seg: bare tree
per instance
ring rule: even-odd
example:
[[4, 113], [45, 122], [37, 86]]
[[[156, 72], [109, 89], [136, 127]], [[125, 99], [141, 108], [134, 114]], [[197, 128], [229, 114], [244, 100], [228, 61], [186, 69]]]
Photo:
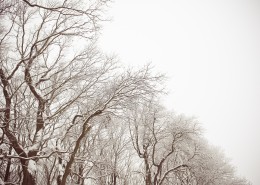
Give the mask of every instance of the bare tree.
[[162, 107], [157, 107], [153, 105], [148, 105], [140, 109], [136, 108], [132, 117], [129, 121], [130, 125], [130, 131], [133, 145], [139, 157], [143, 159], [144, 165], [144, 176], [146, 185], [159, 185], [164, 184], [165, 180], [170, 178], [170, 176], [177, 176], [177, 172], [186, 172], [189, 168], [188, 163], [196, 154], [196, 144], [195, 139], [198, 135], [200, 133], [196, 121], [192, 119], [186, 118], [184, 116], [168, 115], [161, 111]]
[[136, 70], [121, 67], [115, 56], [108, 56], [97, 49], [96, 44], [100, 23], [104, 19], [103, 11], [109, 0], [95, 0], [91, 1], [67, 0], [52, 1], [20, 0], [0, 1], [0, 13], [1, 19], [0, 42], [0, 111], [0, 184], [20, 184], [24, 185], [49, 184], [84, 184], [88, 183], [113, 185], [140, 184], [152, 185], [173, 184], [234, 184], [238, 185], [247, 184], [247, 181], [236, 177], [232, 167], [218, 154], [202, 141], [196, 120], [168, 113], [157, 102], [158, 97], [162, 92], [161, 84], [164, 79], [163, 75], [154, 74], [150, 65]]
[[[37, 184], [37, 163], [45, 158], [49, 158], [54, 155], [63, 153], [67, 155], [64, 169], [64, 173], [57, 172], [57, 183], [65, 184], [83, 140], [94, 125], [104, 118], [112, 114], [120, 115], [130, 102], [158, 92], [155, 85], [162, 76], [151, 76], [149, 67], [137, 71], [125, 70], [118, 67], [113, 58], [105, 56], [96, 49], [94, 42], [102, 7], [107, 1], [82, 2], [78, 1], [65, 1], [52, 4], [36, 4], [31, 1], [20, 1], [12, 6], [12, 13], [6, 13], [3, 19], [7, 29], [1, 33], [1, 46], [6, 49], [1, 51], [1, 64], [0, 68], [1, 86], [3, 94], [0, 98], [1, 102], [1, 125], [3, 141], [8, 141], [4, 145], [9, 146], [9, 153], [3, 157], [9, 160], [19, 159], [21, 168], [16, 170], [16, 174], [22, 173], [22, 184]], [[74, 144], [69, 146], [57, 140], [57, 138], [66, 138], [68, 133], [61, 130], [68, 131], [73, 127], [80, 127], [78, 137], [74, 139]], [[73, 47], [78, 41], [80, 37], [81, 47]], [[8, 162], [6, 174], [9, 174], [10, 162]]]
[[196, 181], [196, 184], [206, 185], [209, 184], [218, 184], [237, 185], [244, 184], [242, 185], [247, 185], [251, 184], [245, 179], [240, 178], [236, 176], [235, 170], [233, 166], [231, 165], [229, 160], [225, 157], [223, 152], [217, 147], [209, 145], [203, 138], [200, 138], [198, 142], [198, 149], [197, 154], [194, 158], [189, 164], [192, 174]]

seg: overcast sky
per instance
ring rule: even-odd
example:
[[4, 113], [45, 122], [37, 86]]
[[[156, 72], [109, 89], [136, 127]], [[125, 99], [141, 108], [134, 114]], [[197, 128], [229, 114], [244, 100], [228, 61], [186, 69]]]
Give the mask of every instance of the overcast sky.
[[238, 174], [247, 178], [255, 185], [260, 185], [259, 169], [260, 165], [260, 0], [254, 0], [177, 0], [114, 0], [109, 9], [108, 14], [112, 19], [110, 23], [105, 23], [99, 43], [101, 47], [105, 52], [118, 54], [121, 61], [127, 64], [142, 65], [151, 61], [158, 71], [166, 73], [170, 78], [166, 85], [170, 92], [165, 103], [168, 108], [178, 112], [197, 117], [205, 129], [205, 135], [211, 143], [224, 149], [227, 156], [232, 159], [232, 164], [237, 167]]

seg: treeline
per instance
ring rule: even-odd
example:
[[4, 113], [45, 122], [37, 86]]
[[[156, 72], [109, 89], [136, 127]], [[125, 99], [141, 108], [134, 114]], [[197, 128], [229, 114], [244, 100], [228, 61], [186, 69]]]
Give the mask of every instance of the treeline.
[[97, 49], [95, 44], [100, 26], [100, 21], [104, 19], [103, 11], [109, 0], [83, 1], [70, 0], [43, 2], [38, 1], [16, 0], [11, 1], [0, 0], [1, 23], [0, 36], [0, 88], [0, 184], [45, 185], [55, 184], [60, 185], [70, 184], [129, 185], [137, 184], [154, 185], [220, 185], [244, 185], [251, 184], [245, 179], [237, 178], [234, 168], [218, 149], [207, 144], [202, 135], [201, 129], [196, 119], [173, 113], [166, 110], [160, 103], [160, 98], [164, 92], [163, 85], [164, 75], [154, 73], [149, 65], [139, 69], [122, 68], [116, 58], [108, 56]]

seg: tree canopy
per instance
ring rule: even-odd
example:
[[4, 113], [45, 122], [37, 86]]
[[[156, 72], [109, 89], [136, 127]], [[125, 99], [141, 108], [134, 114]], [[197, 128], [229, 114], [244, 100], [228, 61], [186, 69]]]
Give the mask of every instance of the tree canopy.
[[124, 185], [139, 184], [153, 185], [176, 184], [180, 185], [197, 184], [204, 185], [208, 184], [245, 185], [250, 184], [247, 180], [236, 177], [234, 169], [219, 150], [207, 144], [202, 135], [201, 127], [196, 119], [173, 113], [166, 110], [160, 103], [160, 98], [164, 93], [163, 83], [166, 76], [154, 72], [150, 64], [138, 69], [133, 69], [122, 66], [115, 56], [108, 56], [96, 47], [101, 21], [105, 19], [104, 9], [109, 1], [105, 0], [82, 1], [76, 0], [69, 0], [44, 2], [23, 0], [6, 1], [2, 0], [0, 4], [1, 27], [0, 34], [0, 86], [1, 90], [0, 99], [0, 184], [44, 185], [55, 184], [59, 185], [72, 184], [103, 184], [112, 185], [120, 184]]

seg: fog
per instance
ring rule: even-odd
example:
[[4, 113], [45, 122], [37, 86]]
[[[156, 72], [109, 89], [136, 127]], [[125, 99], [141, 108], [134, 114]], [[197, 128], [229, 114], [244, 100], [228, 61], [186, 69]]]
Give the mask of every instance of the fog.
[[260, 137], [259, 133], [260, 129], [260, 66], [259, 62], [260, 56], [260, 2], [251, 0], [245, 1], [237, 0], [203, 1], [182, 1], [164, 0], [160, 1], [150, 0], [139, 1], [135, 0], [116, 0], [109, 5], [107, 14], [111, 17], [111, 21], [105, 23], [102, 32], [99, 44], [105, 52], [118, 54], [121, 61], [130, 65], [142, 65], [148, 62], [152, 63], [158, 71], [166, 73], [169, 78], [166, 87], [170, 93], [164, 101], [167, 107], [179, 113], [195, 116], [199, 119], [205, 129], [205, 134], [211, 143], [220, 146], [231, 160], [233, 165], [237, 166], [237, 173], [247, 178], [254, 184], [260, 184], [260, 180], [258, 168], [260, 164]]

